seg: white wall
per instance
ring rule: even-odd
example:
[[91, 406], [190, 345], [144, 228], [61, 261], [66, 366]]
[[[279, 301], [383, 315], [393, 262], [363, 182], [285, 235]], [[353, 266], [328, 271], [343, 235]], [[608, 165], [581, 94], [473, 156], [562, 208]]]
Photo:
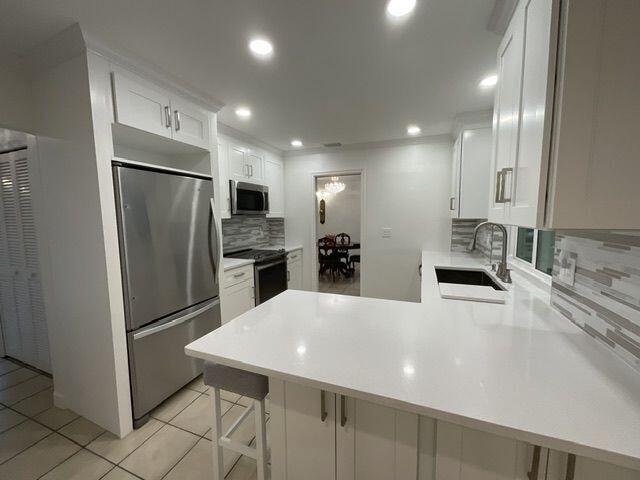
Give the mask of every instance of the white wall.
[[[360, 175], [346, 175], [340, 177], [340, 181], [345, 183], [345, 190], [337, 194], [329, 196], [325, 200], [325, 223], [321, 225], [318, 211], [320, 200], [317, 199], [316, 217], [317, 221], [317, 229], [316, 238], [321, 238], [328, 234], [338, 234], [344, 232], [350, 234], [352, 243], [361, 241], [361, 179]], [[331, 181], [331, 177], [319, 177], [317, 180], [317, 190], [323, 189], [324, 184]]]
[[[422, 248], [447, 250], [449, 246], [450, 224], [448, 205], [452, 153], [450, 137], [434, 137], [430, 143], [384, 147], [290, 156], [285, 159], [285, 196], [288, 207], [285, 219], [285, 232], [287, 244], [301, 243], [304, 247], [303, 288], [311, 289], [315, 272], [311, 265], [316, 252], [314, 237], [315, 211], [314, 174], [332, 171], [362, 170], [365, 207], [363, 212], [365, 225], [362, 238], [361, 292], [363, 296], [414, 301], [419, 301], [419, 284], [418, 267]], [[391, 238], [382, 238], [381, 234], [384, 227], [392, 228]]]
[[0, 68], [0, 127], [9, 128], [15, 130], [29, 132], [33, 132], [33, 107], [31, 91], [31, 85], [27, 73], [17, 58], [8, 57], [2, 59], [2, 68]]

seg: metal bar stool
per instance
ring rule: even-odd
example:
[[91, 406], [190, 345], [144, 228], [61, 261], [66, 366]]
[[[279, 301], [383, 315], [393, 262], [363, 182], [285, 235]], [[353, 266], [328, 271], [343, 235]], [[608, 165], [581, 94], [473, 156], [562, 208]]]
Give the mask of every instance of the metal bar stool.
[[[212, 388], [213, 410], [212, 441], [214, 476], [214, 480], [223, 480], [225, 476], [223, 462], [223, 447], [257, 460], [257, 480], [267, 480], [267, 470], [268, 454], [266, 432], [265, 398], [268, 393], [268, 377], [261, 375], [207, 361], [204, 368], [204, 383]], [[252, 399], [252, 403], [231, 426], [228, 431], [221, 435], [222, 421], [220, 391], [221, 389], [248, 397]], [[244, 420], [253, 412], [255, 412], [256, 448], [250, 447], [230, 438]]]

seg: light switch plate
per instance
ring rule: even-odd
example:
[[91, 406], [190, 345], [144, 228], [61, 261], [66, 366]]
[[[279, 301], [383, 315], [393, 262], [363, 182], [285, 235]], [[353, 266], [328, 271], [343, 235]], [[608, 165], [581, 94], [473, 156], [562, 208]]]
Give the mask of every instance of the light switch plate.
[[577, 262], [577, 254], [570, 252], [562, 252], [560, 256], [560, 266], [558, 278], [559, 281], [567, 285], [572, 286], [575, 284], [575, 274]]

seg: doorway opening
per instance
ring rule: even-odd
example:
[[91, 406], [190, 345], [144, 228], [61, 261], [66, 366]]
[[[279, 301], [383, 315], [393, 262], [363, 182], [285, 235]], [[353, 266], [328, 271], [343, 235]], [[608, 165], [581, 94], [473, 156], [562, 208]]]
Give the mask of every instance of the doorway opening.
[[315, 235], [317, 255], [316, 273], [319, 292], [359, 296], [361, 292], [362, 204], [362, 173], [350, 173], [337, 175], [328, 174], [315, 176], [316, 207], [315, 212]]

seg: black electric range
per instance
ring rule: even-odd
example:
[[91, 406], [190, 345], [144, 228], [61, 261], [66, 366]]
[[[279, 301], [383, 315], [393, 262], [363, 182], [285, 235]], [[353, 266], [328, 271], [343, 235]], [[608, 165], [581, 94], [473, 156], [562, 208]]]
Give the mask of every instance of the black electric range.
[[263, 303], [273, 297], [287, 289], [288, 275], [286, 253], [284, 249], [273, 250], [261, 249], [244, 249], [227, 253], [223, 256], [230, 258], [249, 259], [254, 260], [254, 275], [255, 297], [256, 306]]

